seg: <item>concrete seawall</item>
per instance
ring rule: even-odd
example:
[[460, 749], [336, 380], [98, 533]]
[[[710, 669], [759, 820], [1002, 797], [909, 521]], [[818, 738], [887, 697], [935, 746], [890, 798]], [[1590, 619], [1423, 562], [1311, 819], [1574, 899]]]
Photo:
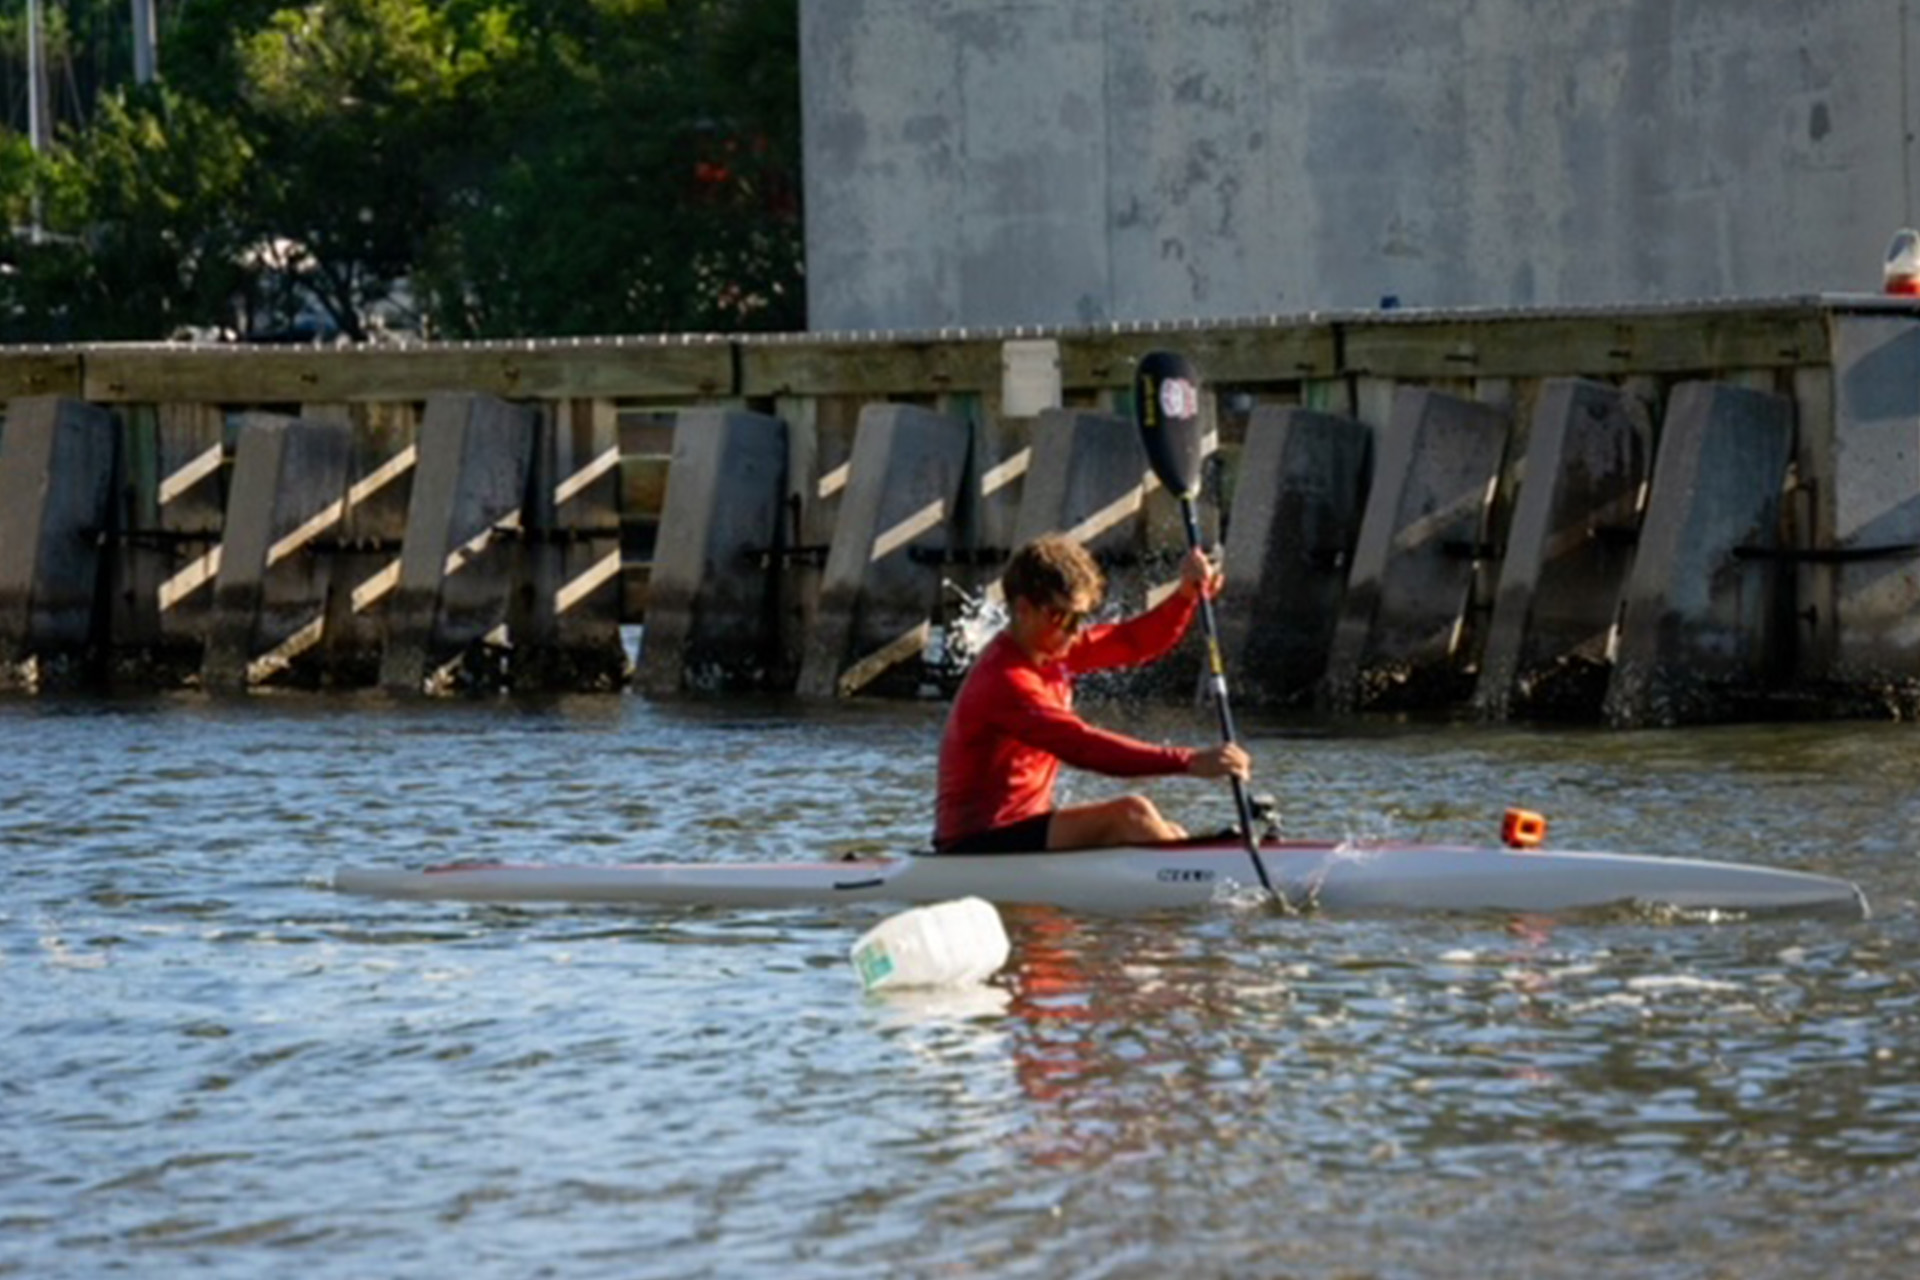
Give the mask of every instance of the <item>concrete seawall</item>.
[[[921, 696], [950, 686], [962, 606], [979, 607], [1012, 545], [1039, 529], [1072, 530], [1108, 564], [1114, 609], [1139, 608], [1167, 587], [1182, 540], [1171, 501], [1147, 475], [1125, 402], [1133, 359], [1159, 346], [1185, 351], [1201, 366], [1216, 445], [1201, 502], [1204, 528], [1230, 550], [1221, 624], [1233, 682], [1242, 704], [1348, 711], [1430, 709], [1640, 725], [1751, 716], [1915, 714], [1920, 698], [1920, 308], [1874, 297], [1815, 297], [1708, 306], [1570, 312], [1404, 312], [1073, 330], [472, 344], [355, 350], [124, 346], [0, 350], [0, 678], [8, 687], [381, 686], [397, 693], [467, 689], [612, 689], [631, 679], [648, 697], [772, 690], [810, 697]], [[644, 622], [633, 671], [619, 628]], [[1159, 687], [1187, 693], [1190, 654]]]

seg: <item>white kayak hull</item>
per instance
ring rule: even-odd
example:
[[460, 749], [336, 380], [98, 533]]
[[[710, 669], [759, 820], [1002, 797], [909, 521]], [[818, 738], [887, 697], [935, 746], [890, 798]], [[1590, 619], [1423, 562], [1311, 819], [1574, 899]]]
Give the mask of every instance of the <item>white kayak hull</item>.
[[[798, 906], [857, 901], [927, 903], [974, 895], [1002, 904], [1039, 903], [1098, 913], [1126, 913], [1205, 906], [1259, 884], [1245, 847], [1230, 841], [1053, 853], [909, 856], [905, 858], [807, 863], [657, 863], [596, 866], [468, 864], [409, 870], [342, 867], [333, 882], [340, 892], [396, 898], [522, 903], [705, 905], [739, 907]], [[1866, 897], [1849, 881], [1798, 871], [1682, 857], [1431, 845], [1267, 842], [1260, 853], [1269, 876], [1291, 903], [1336, 913], [1418, 911], [1564, 913], [1635, 904], [1704, 911], [1836, 913], [1858, 918], [1867, 915]]]

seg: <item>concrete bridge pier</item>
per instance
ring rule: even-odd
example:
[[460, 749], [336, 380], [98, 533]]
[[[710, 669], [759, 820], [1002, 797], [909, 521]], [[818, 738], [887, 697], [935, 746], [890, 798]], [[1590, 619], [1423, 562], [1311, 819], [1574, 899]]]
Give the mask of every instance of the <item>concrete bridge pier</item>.
[[1379, 436], [1373, 478], [1334, 638], [1323, 693], [1325, 702], [1337, 711], [1441, 705], [1462, 700], [1469, 692], [1474, 655], [1476, 563], [1490, 556], [1487, 528], [1508, 434], [1508, 415], [1499, 408], [1425, 388], [1402, 387], [1395, 394], [1387, 427]]
[[638, 686], [651, 697], [783, 688], [789, 685], [779, 626], [779, 578], [788, 541], [785, 531], [788, 431], [783, 420], [741, 410], [701, 409], [682, 414], [675, 425], [672, 457], [658, 530], [639, 659]]
[[234, 479], [202, 668], [203, 686], [215, 692], [241, 692], [254, 685], [282, 679], [311, 684], [320, 682], [313, 661], [324, 635], [333, 558], [329, 550], [345, 513], [351, 433], [346, 424], [251, 413], [243, 420], [235, 452]]
[[955, 517], [967, 475], [971, 440], [970, 425], [910, 405], [870, 405], [861, 416], [814, 619], [798, 682], [799, 693], [812, 698], [848, 697], [865, 692], [912, 692], [925, 682], [921, 659], [940, 608], [943, 565], [964, 535]]
[[[509, 641], [506, 625], [517, 570], [535, 429], [533, 411], [490, 396], [441, 393], [429, 398], [420, 428], [418, 457], [397, 584], [388, 612], [388, 630], [380, 677], [383, 688], [400, 693], [432, 692], [450, 686], [455, 679], [497, 685]], [[481, 661], [481, 646], [493, 651]]]
[[1311, 700], [1326, 669], [1367, 494], [1372, 444], [1371, 429], [1355, 420], [1302, 408], [1263, 406], [1254, 410], [1241, 448], [1226, 553], [1227, 580], [1220, 604], [1221, 646], [1238, 695], [1250, 705], [1292, 705]]
[[1510, 527], [1475, 697], [1476, 708], [1486, 719], [1503, 720], [1513, 715], [1592, 718], [1598, 714], [1610, 669], [1608, 647], [1621, 593], [1633, 563], [1643, 494], [1651, 457], [1651, 426], [1645, 401], [1619, 387], [1578, 379], [1551, 379], [1543, 384], [1531, 422], [1521, 483]]
[[34, 688], [78, 674], [103, 638], [104, 612], [100, 609], [102, 545], [109, 528], [110, 496], [118, 434], [112, 414], [81, 401], [52, 397], [31, 397], [10, 401], [0, 448], [0, 688], [14, 683]]
[[1778, 550], [1782, 487], [1793, 450], [1794, 416], [1792, 401], [1772, 393], [1721, 383], [1692, 382], [1675, 387], [1666, 411], [1639, 545], [1623, 596], [1616, 659], [1604, 701], [1604, 715], [1617, 728], [1723, 719], [1737, 711], [1739, 698], [1761, 691], [1779, 654], [1780, 627], [1775, 626], [1784, 564], [1769, 554]]

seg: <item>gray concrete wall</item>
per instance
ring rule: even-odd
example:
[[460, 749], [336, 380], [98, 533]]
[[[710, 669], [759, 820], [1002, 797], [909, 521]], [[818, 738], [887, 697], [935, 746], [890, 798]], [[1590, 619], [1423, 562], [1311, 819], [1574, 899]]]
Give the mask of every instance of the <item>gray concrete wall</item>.
[[815, 330], [1168, 321], [1377, 306], [1389, 294], [1409, 306], [1559, 306], [1875, 289], [1890, 233], [1917, 218], [1913, 133], [1920, 97], [1905, 93], [1909, 56], [1920, 57], [1920, 5], [1911, 0], [1214, 0], [801, 0], [809, 300]]

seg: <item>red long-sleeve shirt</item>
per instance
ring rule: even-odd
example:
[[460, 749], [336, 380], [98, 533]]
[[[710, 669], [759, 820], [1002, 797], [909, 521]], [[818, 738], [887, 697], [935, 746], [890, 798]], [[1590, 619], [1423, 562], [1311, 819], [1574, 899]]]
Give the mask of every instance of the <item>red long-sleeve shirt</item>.
[[1154, 745], [1089, 725], [1072, 711], [1073, 680], [1086, 672], [1143, 665], [1163, 656], [1180, 641], [1197, 609], [1197, 601], [1178, 591], [1153, 609], [1125, 622], [1090, 626], [1059, 660], [1038, 666], [1006, 631], [995, 638], [980, 655], [962, 685], [949, 714], [940, 749], [935, 841], [940, 844], [1050, 812], [1060, 763], [1111, 776], [1153, 776], [1185, 772], [1194, 753], [1191, 749]]

